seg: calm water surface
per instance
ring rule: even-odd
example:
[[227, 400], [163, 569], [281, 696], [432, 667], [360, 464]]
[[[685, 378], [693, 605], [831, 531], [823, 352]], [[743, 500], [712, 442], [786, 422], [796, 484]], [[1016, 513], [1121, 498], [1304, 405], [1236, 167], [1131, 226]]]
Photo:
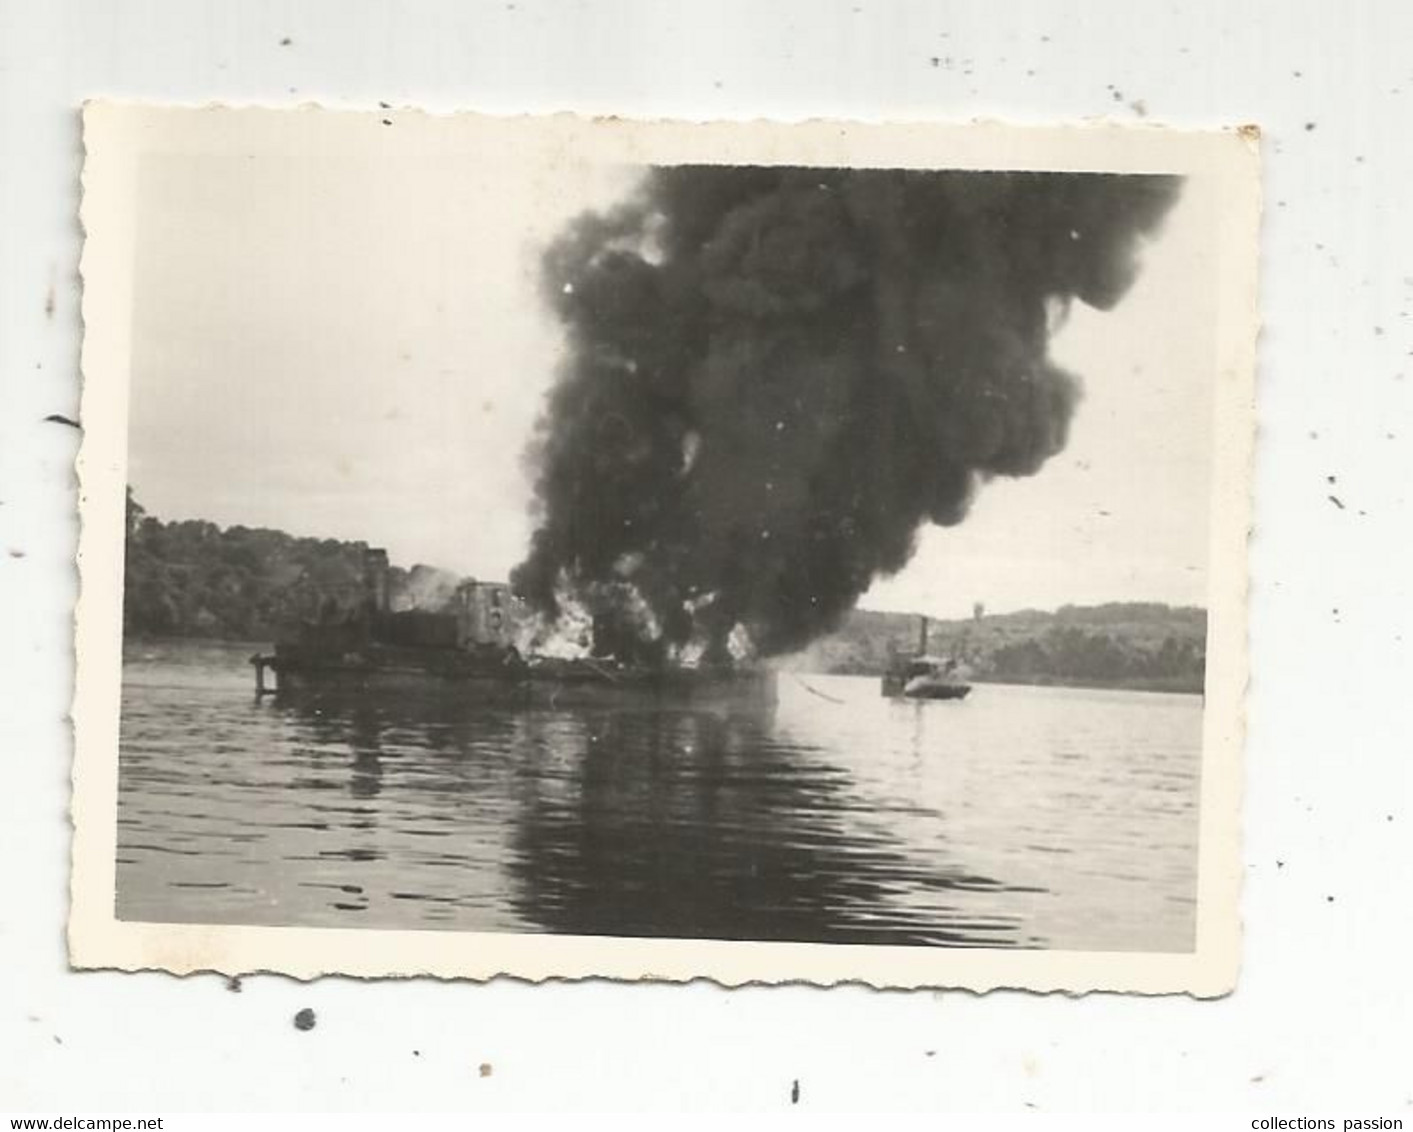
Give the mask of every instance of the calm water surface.
[[961, 704], [884, 700], [874, 679], [781, 675], [778, 706], [743, 711], [469, 708], [438, 697], [254, 702], [249, 646], [130, 645], [125, 659], [118, 826], [118, 916], [143, 921], [522, 931], [710, 938], [1133, 950], [1189, 950], [1194, 931], [1201, 699], [1189, 696], [981, 685]]

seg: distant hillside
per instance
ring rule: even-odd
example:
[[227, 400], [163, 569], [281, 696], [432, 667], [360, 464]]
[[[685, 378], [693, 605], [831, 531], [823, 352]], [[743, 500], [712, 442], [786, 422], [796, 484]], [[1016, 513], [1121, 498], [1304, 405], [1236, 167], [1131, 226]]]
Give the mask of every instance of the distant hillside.
[[[164, 522], [146, 513], [129, 492], [125, 555], [124, 630], [128, 636], [179, 636], [249, 640], [268, 639], [301, 619], [311, 619], [330, 606], [345, 611], [358, 607], [366, 598], [364, 555], [367, 543], [296, 537], [277, 530], [239, 526], [224, 528], [199, 520]], [[437, 568], [419, 565], [407, 570], [394, 566], [388, 573], [392, 608], [439, 610], [450, 601], [460, 578]]]
[[[1203, 609], [1151, 603], [1113, 603], [1088, 607], [1066, 606], [1053, 613], [1030, 610], [961, 620], [932, 620], [929, 624], [929, 653], [964, 658], [980, 681], [1112, 687], [1201, 692], [1205, 665], [1206, 615]], [[841, 628], [790, 659], [789, 667], [807, 671], [852, 674], [881, 674], [892, 655], [916, 652], [919, 640], [919, 618], [915, 615], [858, 610], [850, 614]]]

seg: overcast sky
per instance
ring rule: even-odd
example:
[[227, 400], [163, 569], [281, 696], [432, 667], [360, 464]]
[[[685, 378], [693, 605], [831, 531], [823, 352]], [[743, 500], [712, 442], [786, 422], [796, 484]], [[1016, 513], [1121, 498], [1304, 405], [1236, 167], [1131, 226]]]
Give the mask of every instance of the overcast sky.
[[[531, 529], [529, 476], [520, 459], [561, 352], [558, 328], [540, 303], [536, 279], [539, 250], [578, 210], [610, 204], [630, 189], [635, 174], [529, 146], [480, 160], [297, 160], [254, 157], [146, 158], [140, 179], [129, 478], [143, 506], [163, 519], [198, 518], [385, 545], [396, 563], [426, 562], [484, 578], [503, 579], [522, 555]], [[1147, 251], [1140, 283], [1114, 311], [1102, 314], [1076, 304], [1052, 346], [1057, 361], [1081, 375], [1086, 389], [1067, 450], [1031, 479], [994, 481], [982, 489], [971, 517], [959, 527], [924, 529], [912, 564], [865, 595], [863, 606], [964, 616], [978, 600], [994, 611], [1123, 600], [1204, 603], [1214, 316], [1213, 287], [1202, 282], [1212, 226], [1185, 195]]]

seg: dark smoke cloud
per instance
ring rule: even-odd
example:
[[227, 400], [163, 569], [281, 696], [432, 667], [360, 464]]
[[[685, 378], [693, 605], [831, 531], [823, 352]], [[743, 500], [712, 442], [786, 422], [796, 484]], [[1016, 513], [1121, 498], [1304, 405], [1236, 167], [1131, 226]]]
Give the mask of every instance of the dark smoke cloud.
[[702, 639], [718, 654], [731, 628], [741, 623], [764, 655], [795, 649], [833, 626], [875, 579], [905, 566], [921, 523], [959, 523], [979, 483], [994, 475], [1030, 476], [1063, 447], [1080, 386], [1047, 356], [1051, 320], [1073, 299], [1108, 310], [1136, 278], [1139, 237], [1154, 231], [1181, 189], [1176, 177], [1118, 175], [826, 170], [794, 168], [673, 167], [652, 169], [637, 196], [615, 211], [580, 217], [544, 257], [545, 291], [568, 332], [569, 352], [534, 446], [540, 526], [513, 583], [534, 607], [552, 616], [566, 587], [600, 612], [632, 583], [667, 645]]

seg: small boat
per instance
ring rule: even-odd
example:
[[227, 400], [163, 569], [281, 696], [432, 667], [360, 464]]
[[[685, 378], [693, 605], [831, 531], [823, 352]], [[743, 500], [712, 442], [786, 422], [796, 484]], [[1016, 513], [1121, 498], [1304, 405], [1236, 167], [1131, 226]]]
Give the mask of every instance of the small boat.
[[965, 668], [956, 658], [928, 655], [928, 618], [919, 617], [918, 653], [910, 656], [898, 657], [889, 665], [882, 678], [882, 692], [884, 696], [939, 700], [957, 700], [965, 698], [971, 692], [971, 685], [963, 679]]
[[883, 694], [887, 696], [921, 699], [951, 700], [965, 698], [973, 687], [961, 678], [957, 661], [947, 658], [921, 656], [912, 658], [886, 673], [883, 678]]

